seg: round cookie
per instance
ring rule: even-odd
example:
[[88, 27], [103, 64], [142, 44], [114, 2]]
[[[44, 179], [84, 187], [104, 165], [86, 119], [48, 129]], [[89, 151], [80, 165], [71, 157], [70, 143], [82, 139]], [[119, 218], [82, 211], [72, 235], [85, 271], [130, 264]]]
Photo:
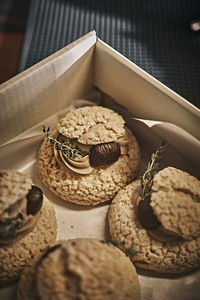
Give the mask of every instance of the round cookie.
[[74, 299], [90, 300], [94, 299], [98, 300], [103, 299], [140, 299], [140, 291], [138, 277], [135, 268], [128, 257], [120, 250], [112, 245], [96, 239], [80, 238], [61, 242], [48, 250], [35, 264], [32, 268], [27, 268], [21, 276], [18, 287], [18, 299], [28, 300], [45, 299], [57, 299], [61, 300]]
[[108, 108], [99, 106], [85, 106], [68, 113], [65, 117], [61, 119], [58, 125], [58, 131], [63, 135], [70, 138], [77, 138], [80, 143], [85, 144], [98, 144], [107, 142], [111, 142], [124, 135], [125, 131], [124, 126], [125, 122], [121, 115]]
[[138, 218], [137, 208], [140, 198], [137, 191], [140, 187], [140, 181], [136, 180], [131, 183], [121, 190], [113, 200], [108, 212], [109, 227], [111, 238], [120, 242], [125, 243], [126, 247], [132, 246], [136, 250], [137, 254], [131, 258], [135, 265], [142, 268], [156, 271], [162, 273], [180, 273], [190, 271], [200, 267], [200, 201], [200, 183], [198, 179], [183, 171], [170, 167], [168, 167], [157, 173], [153, 180], [152, 191], [150, 201], [150, 205], [157, 220], [156, 228], [152, 229], [148, 229], [145, 224], [146, 222], [142, 225]]
[[0, 287], [6, 286], [12, 283], [18, 279], [22, 272], [24, 267], [30, 264], [34, 258], [41, 254], [45, 250], [54, 242], [56, 238], [57, 226], [54, 209], [52, 205], [42, 194], [41, 190], [37, 187], [33, 185], [30, 177], [19, 172], [11, 170], [0, 170]]
[[198, 179], [183, 171], [172, 167], [168, 167], [159, 172], [154, 178], [153, 182], [151, 200], [151, 206], [154, 212], [162, 226], [166, 232], [170, 232], [177, 236], [181, 237], [186, 240], [191, 240], [194, 238], [200, 237], [200, 182]]
[[[40, 176], [43, 183], [54, 193], [66, 201], [82, 205], [93, 205], [110, 200], [114, 197], [119, 190], [136, 177], [138, 169], [140, 157], [139, 147], [136, 138], [129, 129], [125, 127], [125, 122], [119, 114], [110, 109], [99, 106], [94, 106], [90, 107], [81, 107], [67, 114], [58, 124], [58, 131], [52, 132], [49, 138], [49, 132], [46, 132], [47, 138], [43, 142], [39, 151], [38, 160], [38, 167]], [[77, 158], [72, 158], [72, 151], [67, 149], [65, 150], [71, 154], [66, 154], [59, 150], [62, 146], [56, 144], [59, 139], [70, 145], [75, 143], [75, 150], [77, 154]], [[83, 158], [79, 153], [83, 153]]]

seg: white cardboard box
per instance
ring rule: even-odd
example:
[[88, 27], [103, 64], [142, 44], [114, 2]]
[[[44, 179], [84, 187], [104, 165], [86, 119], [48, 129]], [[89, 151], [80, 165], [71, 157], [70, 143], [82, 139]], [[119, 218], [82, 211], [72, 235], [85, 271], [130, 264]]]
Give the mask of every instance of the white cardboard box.
[[[96, 37], [96, 33], [92, 31], [78, 40], [4, 83], [0, 87], [0, 168], [8, 168], [17, 169], [32, 176], [34, 183], [42, 187], [44, 192], [54, 205], [58, 223], [58, 238], [67, 238], [88, 236], [103, 239], [108, 237], [106, 216], [109, 204], [104, 204], [97, 207], [87, 209], [63, 202], [47, 190], [40, 181], [37, 171], [37, 152], [43, 137], [40, 125], [44, 123], [53, 127], [61, 115], [75, 106], [83, 105], [88, 103], [78, 99], [86, 99], [95, 103], [100, 103], [118, 110], [124, 117], [138, 139], [142, 154], [140, 172], [143, 171], [150, 155], [161, 140], [165, 139], [168, 143], [168, 148], [164, 157], [164, 165], [172, 165], [183, 169], [198, 177], [200, 173], [200, 111], [193, 105], [149, 75], [127, 59]], [[159, 299], [166, 300], [174, 298], [178, 300], [197, 299], [200, 292], [199, 282], [200, 276], [199, 271], [177, 277], [160, 277], [150, 273], [139, 270], [139, 276], [142, 292], [142, 300], [151, 299]], [[0, 299], [15, 299], [15, 286], [0, 290]]]

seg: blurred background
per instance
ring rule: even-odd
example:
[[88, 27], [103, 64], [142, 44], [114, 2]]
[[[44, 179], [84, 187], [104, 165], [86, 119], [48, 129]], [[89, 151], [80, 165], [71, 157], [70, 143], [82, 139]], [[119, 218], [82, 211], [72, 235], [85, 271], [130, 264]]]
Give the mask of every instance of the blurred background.
[[200, 32], [198, 25], [200, 17], [200, 0], [102, 0], [98, 1], [92, 0], [0, 0], [0, 83], [3, 82], [26, 69], [90, 31], [96, 30], [97, 36], [107, 43], [151, 75], [182, 96], [187, 100], [198, 107], [200, 107]]
[[0, 83], [1, 83], [9, 79], [18, 73], [19, 66], [22, 50], [26, 28], [27, 21], [28, 17], [28, 13], [30, 1], [28, 0], [0, 0]]

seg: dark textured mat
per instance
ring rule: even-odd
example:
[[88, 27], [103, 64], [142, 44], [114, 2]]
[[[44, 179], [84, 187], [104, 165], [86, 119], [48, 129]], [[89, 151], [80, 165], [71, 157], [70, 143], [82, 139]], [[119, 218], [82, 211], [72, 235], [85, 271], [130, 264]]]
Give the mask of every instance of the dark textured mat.
[[192, 31], [190, 25], [192, 20], [200, 18], [200, 0], [194, 0], [107, 0], [95, 1], [73, 0], [32, 0], [30, 9], [27, 29], [24, 46], [21, 59], [20, 70], [21, 71], [36, 63], [61, 48], [80, 37], [91, 30], [95, 29], [99, 37], [139, 66], [147, 72], [178, 93], [196, 106], [200, 107], [200, 31], [196, 32]]

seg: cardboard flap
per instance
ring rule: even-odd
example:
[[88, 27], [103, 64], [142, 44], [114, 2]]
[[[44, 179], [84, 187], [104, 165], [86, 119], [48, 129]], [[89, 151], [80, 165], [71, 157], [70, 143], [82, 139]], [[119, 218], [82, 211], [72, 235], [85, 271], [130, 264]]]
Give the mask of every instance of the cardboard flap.
[[85, 94], [91, 89], [93, 77], [93, 51], [96, 40], [96, 33], [93, 31], [30, 68], [4, 83], [0, 87], [0, 103], [1, 107], [0, 114], [0, 127], [1, 129], [0, 144], [8, 140], [26, 130], [47, 117], [55, 113], [65, 107], [74, 99], [79, 98]]
[[95, 54], [95, 85], [101, 90], [117, 101], [121, 105], [126, 107], [135, 117], [143, 119], [149, 119], [159, 121], [163, 121], [175, 124], [189, 132], [198, 139], [200, 139], [200, 111], [198, 109], [183, 98], [171, 90], [124, 57], [100, 40], [98, 40], [96, 45]]

